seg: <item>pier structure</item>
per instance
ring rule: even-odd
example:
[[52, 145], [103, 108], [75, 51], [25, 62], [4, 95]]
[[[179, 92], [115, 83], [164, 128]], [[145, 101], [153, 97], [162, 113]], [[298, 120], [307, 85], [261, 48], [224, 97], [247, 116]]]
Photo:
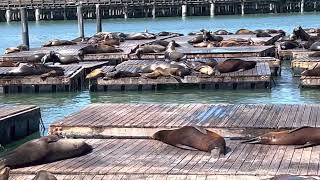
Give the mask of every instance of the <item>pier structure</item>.
[[[135, 0], [131, 1], [125, 0], [119, 0], [115, 1], [107, 0], [96, 0], [92, 1], [86, 0], [81, 2], [83, 9], [83, 15], [85, 19], [96, 19], [96, 4], [100, 4], [101, 12], [101, 18], [132, 18], [157, 17], [180, 16], [211, 16], [218, 15], [239, 14], [274, 13], [299, 12], [314, 11], [319, 10], [319, 3], [315, 0], [288, 0], [284, 2], [283, 0], [201, 0], [203, 1], [197, 0], [171, 1], [167, 0], [162, 1], [158, 0]], [[20, 20], [20, 13], [19, 9], [24, 6], [27, 10], [29, 20], [64, 20], [66, 19], [77, 20], [77, 6], [81, 1], [53, 0], [23, 0], [25, 1], [19, 0], [17, 1], [4, 1], [0, 2], [0, 21], [7, 22]]]

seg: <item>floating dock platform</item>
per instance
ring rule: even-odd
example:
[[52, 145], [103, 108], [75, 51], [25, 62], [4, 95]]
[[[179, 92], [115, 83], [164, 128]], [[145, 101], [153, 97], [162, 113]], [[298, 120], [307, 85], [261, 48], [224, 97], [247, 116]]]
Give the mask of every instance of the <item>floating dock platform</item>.
[[294, 76], [300, 76], [302, 72], [303, 71], [311, 67], [316, 63], [320, 62], [320, 57], [313, 57], [303, 56], [301, 57], [292, 59], [291, 66]]
[[35, 132], [39, 131], [39, 127], [41, 116], [40, 112], [40, 108], [36, 106], [19, 105], [17, 106], [4, 106], [0, 105], [0, 144], [2, 145], [7, 144], [15, 140], [17, 140], [27, 136]]
[[312, 54], [316, 51], [311, 51], [306, 49], [300, 48], [291, 49], [287, 50], [282, 50], [279, 48], [277, 48], [277, 57], [281, 60], [292, 60], [298, 58], [304, 57], [310, 55], [308, 54]]
[[320, 76], [301, 76], [300, 79], [300, 86], [303, 87], [316, 88], [320, 87]]
[[51, 124], [49, 132], [53, 134], [57, 133], [69, 137], [93, 138], [126, 137], [140, 137], [147, 138], [152, 136], [152, 134], [161, 129], [165, 129], [176, 128], [188, 125], [196, 125], [218, 132], [225, 137], [233, 137], [254, 136], [272, 130], [285, 129], [305, 126], [320, 127], [320, 121], [318, 113], [320, 111], [320, 105], [267, 105], [263, 104], [259, 105], [243, 105], [221, 104], [214, 105], [206, 104], [93, 104], [76, 113], [69, 116], [64, 119]]
[[34, 93], [45, 92], [67, 92], [72, 91], [81, 90], [84, 83], [84, 69], [79, 65], [60, 65], [64, 70], [64, 75], [56, 77], [49, 77], [44, 80], [39, 77], [41, 76], [5, 76], [5, 74], [13, 68], [11, 67], [0, 67], [0, 93], [15, 93], [30, 92]]

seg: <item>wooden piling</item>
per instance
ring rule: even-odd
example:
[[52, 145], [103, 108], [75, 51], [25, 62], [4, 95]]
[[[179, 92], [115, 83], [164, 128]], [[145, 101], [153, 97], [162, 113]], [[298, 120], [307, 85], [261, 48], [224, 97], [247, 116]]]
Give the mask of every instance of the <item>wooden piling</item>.
[[97, 29], [97, 33], [102, 32], [102, 25], [101, 21], [100, 8], [100, 4], [96, 4], [96, 15]]
[[77, 7], [77, 11], [78, 23], [79, 33], [79, 37], [84, 38], [84, 26], [83, 17], [82, 10], [82, 6], [80, 3]]
[[28, 25], [28, 21], [27, 12], [25, 7], [23, 7], [20, 9], [21, 17], [22, 31], [22, 35], [23, 45], [26, 45], [28, 48], [29, 50], [29, 40]]

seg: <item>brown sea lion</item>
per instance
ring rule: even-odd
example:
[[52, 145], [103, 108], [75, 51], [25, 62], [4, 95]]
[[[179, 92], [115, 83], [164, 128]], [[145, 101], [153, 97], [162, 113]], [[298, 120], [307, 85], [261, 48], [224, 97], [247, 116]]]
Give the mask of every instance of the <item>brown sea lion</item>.
[[225, 155], [226, 153], [226, 144], [224, 138], [217, 134], [208, 130], [199, 128], [199, 127], [188, 126], [184, 126], [184, 127], [178, 129], [170, 130], [163, 130], [156, 132], [153, 136], [154, 140], [158, 140], [170, 145], [184, 149], [191, 150], [198, 150], [212, 153], [212, 155], [216, 156]]
[[5, 49], [5, 54], [15, 53], [16, 52], [20, 52], [20, 49], [16, 47], [10, 47]]
[[138, 74], [140, 73], [127, 71], [121, 70], [117, 70], [117, 71], [106, 73], [105, 77], [102, 79], [106, 80], [117, 79], [121, 78], [134, 77], [139, 77], [142, 75]]
[[185, 63], [188, 64], [190, 62], [202, 63], [200, 64], [202, 65], [207, 65], [213, 67], [214, 67], [218, 64], [217, 60], [213, 59], [192, 59], [194, 60], [189, 60]]
[[314, 51], [320, 51], [320, 42], [318, 41], [316, 42], [315, 42], [310, 46], [309, 50]]
[[303, 41], [308, 41], [311, 36], [304, 30], [303, 30], [301, 26], [296, 27], [293, 31], [293, 34], [297, 36], [296, 37], [302, 40]]
[[203, 74], [210, 75], [214, 74], [215, 71], [214, 70], [212, 67], [201, 62], [197, 61], [187, 61], [186, 64], [188, 67], [194, 70], [202, 73]]
[[62, 40], [54, 39], [56, 40], [51, 40], [44, 44], [43, 43], [43, 47], [57, 46], [68, 45], [72, 45], [76, 44], [75, 42], [66, 40]]
[[186, 56], [181, 52], [176, 51], [175, 46], [175, 42], [173, 39], [168, 45], [164, 55], [165, 57], [165, 59], [172, 61], [180, 61], [186, 58]]
[[162, 76], [163, 77], [170, 77], [170, 76], [180, 81], [182, 76], [182, 79], [185, 76], [190, 74], [190, 71], [186, 68], [178, 68], [174, 67], [166, 68], [157, 67], [153, 72], [142, 75], [146, 78], [150, 78], [154, 79]]
[[156, 37], [156, 35], [151, 33], [146, 32], [143, 32], [139, 33], [135, 33], [127, 34], [125, 39], [128, 40], [140, 40], [151, 39], [155, 39]]
[[17, 63], [10, 61], [0, 61], [0, 67], [18, 67], [20, 63], [18, 61]]
[[8, 180], [9, 178], [10, 172], [10, 168], [8, 167], [4, 167], [6, 168], [0, 169], [0, 180]]
[[32, 62], [36, 63], [41, 62], [41, 59], [47, 54], [45, 53], [38, 53], [31, 55], [26, 58], [27, 62]]
[[239, 29], [238, 32], [237, 30], [235, 34], [240, 35], [254, 34], [254, 32], [250, 30], [246, 29]]
[[36, 175], [32, 180], [57, 180], [57, 179], [54, 175], [49, 172], [44, 170], [41, 170], [37, 172]]
[[314, 63], [313, 66], [312, 66], [305, 70], [300, 74], [303, 76], [320, 76], [320, 63]]
[[0, 158], [0, 169], [4, 168], [5, 167], [16, 168], [25, 166], [30, 165], [42, 159], [46, 156], [47, 156], [50, 151], [49, 147], [47, 146], [51, 143], [59, 141], [59, 137], [54, 135], [48, 135], [50, 136], [45, 136], [25, 143], [21, 145], [14, 150], [10, 152], [4, 156]]
[[217, 64], [216, 69], [221, 73], [226, 73], [238, 71], [242, 71], [254, 68], [255, 67], [257, 62], [255, 61], [246, 61], [239, 59], [228, 59], [224, 61]]
[[256, 37], [271, 37], [271, 35], [269, 33], [265, 32], [258, 32], [256, 35]]
[[60, 76], [64, 75], [64, 69], [60, 67], [56, 67], [50, 66], [43, 64], [26, 64], [20, 63], [19, 66], [7, 72], [6, 75], [11, 76], [24, 76], [39, 75], [43, 75], [43, 78], [46, 77]]
[[218, 30], [214, 32], [214, 34], [219, 35], [229, 35], [232, 33], [227, 32], [229, 31], [223, 30]]
[[216, 47], [215, 46], [215, 44], [211, 42], [207, 41], [203, 41], [205, 42], [201, 42], [199, 43], [193, 44], [193, 47], [204, 48]]
[[142, 55], [146, 53], [157, 53], [162, 52], [166, 50], [166, 47], [159, 45], [145, 45], [141, 46], [139, 45], [137, 46], [133, 49], [131, 50], [131, 54], [133, 53], [135, 55], [139, 58], [141, 58], [141, 54]]
[[[151, 43], [149, 44], [156, 45], [160, 45], [166, 47], [170, 44], [170, 42], [163, 40], [156, 40]], [[174, 47], [181, 47], [179, 44], [174, 41], [174, 45], [173, 43]]]
[[111, 39], [105, 38], [101, 43], [104, 45], [115, 46], [119, 46], [120, 44], [120, 39]]
[[254, 138], [244, 141], [242, 142], [245, 143], [255, 144], [276, 145], [302, 145], [295, 148], [297, 149], [315, 146], [320, 144], [320, 128], [310, 127], [302, 126], [304, 127], [296, 128], [296, 129], [277, 132], [270, 132]]
[[97, 69], [96, 69], [89, 73], [86, 77], [86, 79], [96, 79], [100, 77], [104, 77], [105, 76], [105, 72], [100, 68], [99, 68]]
[[300, 47], [300, 44], [298, 42], [294, 41], [285, 41], [280, 43], [280, 47], [283, 51], [284, 50], [292, 49]]
[[43, 80], [47, 79], [48, 77], [52, 77], [63, 76], [64, 74], [64, 70], [62, 69], [59, 70], [57, 69], [53, 70], [52, 70], [46, 73], [40, 75], [40, 78]]

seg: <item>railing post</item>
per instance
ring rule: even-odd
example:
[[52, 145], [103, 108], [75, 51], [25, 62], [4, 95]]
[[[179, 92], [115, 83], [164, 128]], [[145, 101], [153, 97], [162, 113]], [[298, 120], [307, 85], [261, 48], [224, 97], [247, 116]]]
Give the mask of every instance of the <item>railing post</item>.
[[96, 4], [96, 18], [97, 28], [96, 26], [97, 30], [96, 28], [97, 33], [100, 32], [102, 32], [101, 15], [100, 17], [100, 4]]
[[78, 25], [79, 33], [79, 37], [84, 38], [84, 24], [83, 19], [82, 6], [81, 2], [77, 5], [77, 9]]
[[20, 9], [21, 17], [22, 31], [22, 35], [23, 45], [26, 45], [28, 48], [29, 50], [29, 40], [28, 25], [28, 21], [27, 12], [25, 7], [21, 7]]

